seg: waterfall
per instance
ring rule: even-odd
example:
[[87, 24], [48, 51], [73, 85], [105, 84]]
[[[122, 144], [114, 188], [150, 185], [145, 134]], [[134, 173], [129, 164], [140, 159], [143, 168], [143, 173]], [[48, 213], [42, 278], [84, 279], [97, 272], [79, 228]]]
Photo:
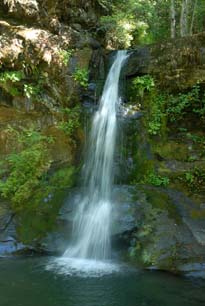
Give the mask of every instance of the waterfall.
[[113, 181], [113, 164], [117, 127], [117, 111], [119, 103], [119, 81], [121, 69], [126, 58], [126, 51], [118, 51], [108, 74], [100, 101], [98, 110], [95, 114], [92, 122], [92, 126], [89, 138], [87, 154], [83, 172], [84, 186], [85, 191], [82, 197], [75, 215], [73, 229], [73, 241], [63, 255], [65, 257], [88, 259], [103, 260], [109, 258], [110, 250], [110, 226], [112, 205], [111, 204], [111, 193]]

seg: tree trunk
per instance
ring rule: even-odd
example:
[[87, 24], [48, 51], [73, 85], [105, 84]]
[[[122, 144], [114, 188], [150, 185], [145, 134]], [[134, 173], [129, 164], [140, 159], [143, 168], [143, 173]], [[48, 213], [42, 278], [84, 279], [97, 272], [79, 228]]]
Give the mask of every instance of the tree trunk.
[[183, 37], [187, 35], [188, 35], [188, 21], [189, 5], [189, 0], [182, 0], [181, 14], [180, 21], [180, 33], [181, 37]]
[[193, 8], [191, 21], [189, 34], [192, 35], [193, 33], [193, 29], [195, 18], [196, 11], [197, 5], [197, 0], [195, 0], [194, 3], [194, 7]]
[[171, 0], [170, 12], [171, 18], [171, 38], [175, 38], [176, 34], [176, 19], [175, 4], [175, 0]]

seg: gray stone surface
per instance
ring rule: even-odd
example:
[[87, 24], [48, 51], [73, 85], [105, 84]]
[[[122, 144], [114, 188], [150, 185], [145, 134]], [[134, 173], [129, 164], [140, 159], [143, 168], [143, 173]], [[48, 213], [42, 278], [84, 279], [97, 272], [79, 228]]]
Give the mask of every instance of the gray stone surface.
[[15, 220], [12, 213], [11, 212], [8, 208], [8, 203], [6, 203], [2, 201], [0, 201], [0, 257], [9, 256], [18, 251], [24, 250], [27, 247], [21, 243], [22, 242], [17, 241], [16, 236]]

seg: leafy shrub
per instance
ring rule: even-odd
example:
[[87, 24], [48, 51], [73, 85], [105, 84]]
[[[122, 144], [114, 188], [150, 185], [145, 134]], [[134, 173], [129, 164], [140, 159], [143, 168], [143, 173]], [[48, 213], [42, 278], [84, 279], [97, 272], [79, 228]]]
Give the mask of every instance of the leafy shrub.
[[17, 96], [21, 94], [21, 89], [19, 85], [19, 82], [25, 77], [23, 72], [21, 71], [6, 71], [1, 73], [0, 74], [0, 86], [8, 93], [13, 96]]
[[161, 128], [163, 124], [164, 118], [165, 120], [164, 106], [165, 102], [164, 95], [158, 95], [154, 89], [155, 89], [155, 85], [154, 80], [151, 76], [147, 75], [140, 77], [136, 77], [132, 82], [132, 96], [136, 95], [142, 99], [146, 93], [150, 94], [145, 98], [145, 104], [148, 100], [147, 120], [148, 124], [148, 133], [151, 135], [155, 135], [160, 134]]
[[101, 25], [101, 29], [105, 30], [106, 35], [105, 33], [107, 43], [110, 48], [126, 49], [126, 48], [130, 47], [133, 37], [132, 32], [135, 30], [136, 26], [136, 22], [135, 22], [131, 19], [127, 19], [123, 12], [116, 12], [111, 15], [112, 16], [109, 15], [101, 17], [100, 21]]
[[150, 92], [155, 86], [154, 80], [151, 76], [147, 75], [140, 77], [136, 77], [132, 82], [133, 91], [134, 89], [140, 97], [143, 98], [144, 94], [145, 91]]
[[27, 98], [31, 98], [39, 94], [42, 88], [42, 85], [44, 80], [43, 79], [39, 77], [39, 72], [38, 70], [38, 74], [33, 75], [34, 79], [34, 83], [30, 84], [32, 83], [27, 84], [25, 79], [25, 75], [23, 71], [6, 71], [2, 73], [0, 73], [0, 83], [4, 90], [10, 94], [10, 95], [15, 96], [25, 95]]
[[72, 50], [67, 50], [61, 49], [58, 53], [61, 60], [64, 65], [67, 66], [69, 62], [70, 58], [72, 54]]
[[73, 107], [75, 108], [65, 108], [62, 110], [64, 114], [64, 120], [60, 123], [58, 127], [66, 133], [67, 135], [72, 136], [76, 130], [80, 125], [80, 107], [78, 106]]
[[27, 98], [32, 98], [30, 97], [35, 96], [39, 94], [40, 92], [40, 87], [37, 85], [28, 84], [24, 84], [24, 93]]
[[200, 118], [204, 120], [205, 118], [205, 92], [202, 97], [199, 99], [197, 99], [197, 105], [194, 106], [193, 111], [194, 113], [198, 114]]
[[16, 211], [23, 209], [25, 202], [29, 200], [32, 195], [34, 190], [39, 187], [41, 181], [43, 176], [48, 170], [50, 168], [51, 160], [47, 148], [46, 143], [53, 141], [51, 138], [42, 135], [37, 131], [31, 130], [33, 129], [18, 131], [11, 128], [8, 130], [11, 134], [23, 148], [20, 152], [16, 153], [12, 153], [7, 156], [4, 162], [4, 178], [0, 182], [0, 192], [2, 196], [11, 200], [12, 208]]
[[201, 144], [205, 145], [205, 136], [201, 136], [189, 133], [186, 133], [186, 137], [194, 142], [194, 143]]
[[142, 183], [146, 183], [156, 186], [163, 186], [165, 187], [169, 185], [169, 178], [164, 176], [157, 175], [153, 172], [154, 173], [150, 173], [146, 176], [145, 177], [142, 182]]
[[192, 89], [190, 92], [184, 94], [180, 93], [176, 96], [170, 95], [167, 96], [167, 103], [166, 112], [168, 117], [171, 122], [174, 122], [182, 119], [189, 109], [194, 112], [197, 113], [203, 113], [202, 109], [204, 109], [200, 107], [200, 87], [197, 83]]
[[181, 178], [181, 179], [188, 187], [191, 191], [194, 191], [199, 190], [204, 186], [205, 182], [205, 170], [203, 169], [197, 168], [199, 167], [195, 167], [191, 170], [186, 172], [185, 173]]
[[[202, 121], [205, 117], [205, 98], [200, 91], [200, 87], [197, 83], [189, 92], [185, 93], [180, 93], [176, 95], [167, 94], [167, 93], [160, 94], [156, 91], [153, 91], [151, 95], [147, 97], [148, 103], [147, 115], [147, 119], [148, 131], [150, 135], [154, 135], [161, 134], [166, 127], [166, 123], [169, 119], [169, 122], [176, 122], [181, 120], [185, 118], [188, 114], [193, 113], [197, 114]], [[137, 88], [137, 83], [141, 82], [140, 87], [140, 92], [143, 97], [144, 94], [144, 90], [151, 91], [152, 89], [152, 83], [147, 82], [147, 87], [146, 82], [137, 80], [136, 83], [136, 90]]]
[[88, 86], [88, 70], [84, 68], [82, 69], [78, 68], [73, 75], [74, 80], [82, 86], [82, 87], [87, 88]]
[[0, 73], [0, 82], [3, 83], [4, 83], [8, 81], [15, 82], [13, 83], [21, 81], [24, 77], [24, 73], [21, 71], [6, 71], [2, 73]]
[[160, 134], [162, 127], [163, 124], [166, 119], [166, 115], [164, 111], [165, 105], [165, 97], [162, 95], [154, 95], [152, 98], [152, 102], [150, 103], [150, 107], [148, 111], [149, 112], [148, 125], [148, 131], [150, 135], [155, 135]]

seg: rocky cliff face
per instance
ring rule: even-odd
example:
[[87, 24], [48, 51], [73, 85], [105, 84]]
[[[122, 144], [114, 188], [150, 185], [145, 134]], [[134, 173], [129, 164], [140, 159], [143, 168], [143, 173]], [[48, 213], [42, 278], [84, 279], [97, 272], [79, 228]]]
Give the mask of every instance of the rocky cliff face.
[[[1, 121], [0, 140], [0, 160], [4, 159], [11, 153], [16, 152], [20, 153], [23, 148], [11, 134], [10, 130], [15, 130], [20, 133], [31, 129], [47, 137], [52, 137], [53, 141], [44, 145], [49, 153], [49, 159], [52, 160], [49, 175], [53, 176], [57, 170], [58, 184], [66, 188], [73, 184], [69, 180], [72, 169], [77, 169], [78, 159], [84, 138], [82, 125], [79, 117], [82, 113], [81, 108], [82, 95], [87, 94], [88, 72], [90, 62], [93, 52], [101, 47], [101, 43], [97, 39], [98, 20], [103, 8], [95, 1], [68, 1], [5, 0], [0, 2], [0, 117]], [[55, 223], [55, 217], [64, 194], [55, 191], [47, 197], [45, 191], [41, 190], [36, 201], [50, 203], [40, 217], [38, 211], [32, 205], [27, 203], [24, 215], [8, 210], [11, 205], [2, 200], [0, 211], [1, 229], [2, 252], [18, 250], [15, 238], [37, 245], [39, 237], [45, 234]], [[16, 225], [17, 227], [18, 235], [13, 233]], [[45, 215], [52, 211], [47, 221]], [[27, 223], [29, 217], [31, 222]], [[92, 88], [90, 94], [93, 95]], [[55, 201], [50, 199], [54, 197]]]
[[86, 2], [82, 1], [20, 1], [15, 1], [2, 1], [0, 8], [0, 12], [2, 19], [0, 22], [0, 43], [1, 47], [0, 56], [1, 73], [0, 90], [0, 107], [2, 127], [2, 141], [6, 141], [6, 135], [3, 131], [7, 124], [14, 125], [19, 124], [19, 118], [22, 125], [34, 124], [41, 129], [55, 125], [61, 118], [60, 109], [73, 106], [80, 101], [83, 91], [83, 87], [79, 85], [80, 79], [75, 81], [74, 74], [76, 70], [83, 71], [86, 75], [93, 50], [100, 47], [100, 43], [95, 38], [94, 34], [97, 27], [99, 5], [95, 4], [91, 1]]
[[[205, 59], [204, 55], [205, 45], [205, 33], [173, 41], [138, 48], [131, 53], [125, 68], [127, 91], [127, 123], [126, 128], [127, 140], [124, 147], [125, 153], [125, 159], [130, 167], [130, 182], [136, 184], [135, 194], [136, 200], [135, 215], [131, 209], [131, 214], [135, 221], [133, 229], [125, 238], [130, 237], [130, 253], [132, 258], [137, 259], [145, 266], [163, 269], [171, 271], [187, 271], [196, 270], [195, 272], [202, 275], [204, 271], [205, 241], [204, 231], [205, 219], [205, 209], [204, 205], [205, 191], [204, 116], [199, 117], [195, 112], [197, 106], [203, 113], [204, 107]], [[148, 79], [153, 78], [155, 85], [155, 89], [146, 91], [140, 96], [133, 88], [133, 80], [137, 77], [143, 77], [148, 75]], [[192, 104], [192, 94], [193, 88], [197, 88], [197, 101]], [[178, 109], [174, 108], [174, 98]], [[186, 102], [186, 107], [181, 105]], [[148, 88], [149, 84], [143, 85]]]
[[161, 88], [165, 88], [171, 91], [178, 90], [183, 90], [192, 86], [198, 81], [202, 83], [205, 79], [205, 32], [199, 34], [162, 43], [140, 47], [131, 52], [126, 68], [126, 72], [127, 77], [132, 77], [135, 75], [139, 75], [150, 74], [154, 76]]

